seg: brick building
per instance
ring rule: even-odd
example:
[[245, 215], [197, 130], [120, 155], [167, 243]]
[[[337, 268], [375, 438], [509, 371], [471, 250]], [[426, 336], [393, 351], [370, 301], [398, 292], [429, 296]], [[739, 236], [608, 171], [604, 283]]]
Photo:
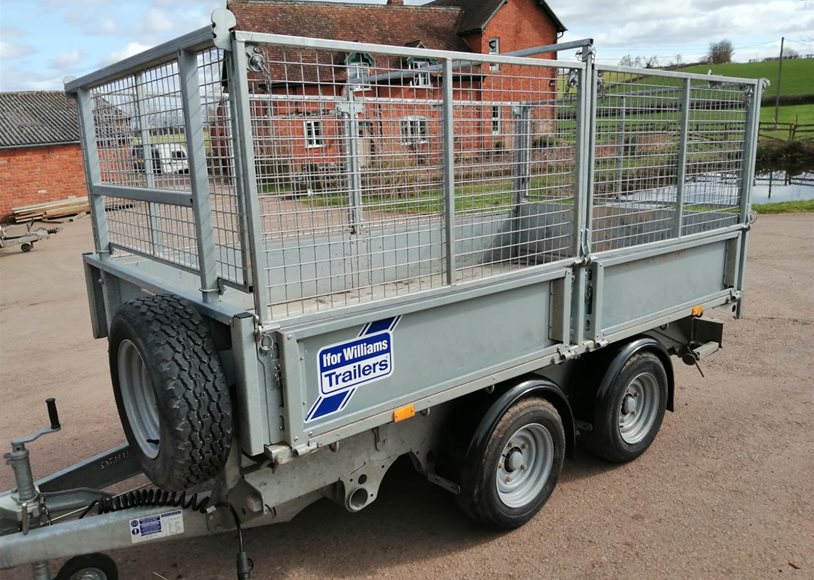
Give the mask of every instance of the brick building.
[[[70, 197], [87, 195], [83, 158], [79, 140], [79, 129], [75, 103], [60, 91], [0, 92], [0, 222], [7, 220], [13, 207], [56, 201]], [[104, 147], [100, 152], [100, 169], [103, 174], [119, 171], [121, 167], [133, 163], [129, 132], [131, 120], [123, 111], [101, 98], [95, 98], [94, 115], [96, 124], [105, 128], [99, 138]]]
[[6, 220], [12, 207], [58, 200], [73, 196], [87, 195], [75, 104], [61, 92], [49, 91], [45, 92], [14, 92], [0, 93], [0, 221]]
[[[290, 175], [342, 162], [344, 122], [328, 102], [345, 94], [356, 78], [390, 77], [352, 89], [361, 101], [367, 98], [380, 101], [357, 116], [362, 165], [372, 158], [421, 157], [420, 163], [431, 163], [441, 150], [430, 143], [441, 135], [440, 109], [430, 104], [442, 98], [441, 73], [420, 71], [438, 63], [363, 53], [332, 53], [322, 50], [266, 49], [268, 70], [250, 74], [250, 91], [257, 96], [252, 102], [257, 158], [262, 172], [266, 163], [275, 166], [269, 172]], [[282, 0], [248, 0], [228, 2], [240, 30], [485, 54], [498, 54], [555, 43], [566, 28], [543, 0], [437, 0], [421, 6], [404, 6], [402, 0], [388, 0], [387, 4], [344, 4]], [[545, 99], [553, 93], [555, 70], [538, 75], [499, 74], [496, 67], [479, 66], [456, 70], [453, 80], [454, 99], [473, 102], [473, 107], [463, 107], [455, 122], [456, 148], [478, 154], [490, 149], [509, 148], [511, 106], [499, 106], [501, 102]], [[225, 130], [216, 126], [212, 130], [215, 158], [229, 159]], [[543, 135], [554, 114], [553, 108], [546, 112], [538, 110], [535, 131]], [[415, 75], [392, 72], [416, 70]], [[554, 52], [539, 57], [555, 58]]]

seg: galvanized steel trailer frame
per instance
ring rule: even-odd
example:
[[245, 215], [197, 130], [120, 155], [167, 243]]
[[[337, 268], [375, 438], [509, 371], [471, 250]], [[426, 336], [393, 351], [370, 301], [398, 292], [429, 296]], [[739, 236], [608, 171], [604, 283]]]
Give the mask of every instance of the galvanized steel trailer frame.
[[[120, 305], [145, 293], [174, 294], [190, 301], [229, 338], [222, 354], [236, 391], [237, 441], [212, 496], [242, 509], [243, 527], [286, 520], [316, 498], [331, 494], [353, 512], [374, 500], [386, 469], [398, 456], [409, 452], [431, 479], [455, 492], [456, 485], [436, 475], [425, 457], [434, 434], [441, 436], [448, 402], [532, 374], [564, 380], [581, 356], [641, 335], [657, 336], [669, 348], [687, 339], [681, 330], [695, 308], [727, 307], [740, 316], [762, 81], [597, 65], [590, 40], [507, 55], [481, 55], [232, 31], [231, 14], [219, 11], [207, 27], [65, 85], [78, 104], [96, 250], [84, 258], [94, 336], [104, 338]], [[0, 536], [1, 567], [130, 545], [126, 522], [167, 508], [141, 508]], [[318, 355], [380, 331], [390, 338], [391, 373], [338, 392], [345, 398], [320, 416], [319, 407], [332, 396]], [[161, 175], [149, 158], [136, 170], [128, 153], [132, 142], [181, 140], [189, 154], [189, 175]], [[186, 536], [232, 527], [231, 514], [212, 507], [208, 513], [183, 512]], [[316, 162], [298, 140], [324, 151], [335, 119], [334, 152]], [[535, 55], [581, 47], [580, 60], [543, 60]], [[373, 55], [376, 65], [349, 76], [353, 55]], [[0, 507], [20, 518], [22, 510], [6, 493]], [[50, 482], [56, 489], [78, 479], [74, 471]], [[406, 407], [417, 417], [394, 423], [394, 411]], [[126, 448], [109, 455], [126, 463]], [[363, 469], [366, 482], [353, 481]]]

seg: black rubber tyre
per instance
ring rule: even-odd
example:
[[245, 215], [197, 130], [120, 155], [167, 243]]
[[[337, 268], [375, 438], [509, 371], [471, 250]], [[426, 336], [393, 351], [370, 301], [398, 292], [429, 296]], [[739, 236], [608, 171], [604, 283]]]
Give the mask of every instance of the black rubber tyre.
[[25, 253], [30, 252], [33, 248], [33, 242], [25, 242], [21, 244], [21, 251]]
[[124, 303], [112, 320], [109, 336], [109, 360], [114, 393], [122, 425], [131, 448], [148, 478], [159, 488], [176, 491], [186, 489], [211, 479], [221, 470], [227, 458], [232, 440], [232, 412], [227, 381], [210, 332], [199, 312], [189, 303], [175, 296], [148, 296]]
[[[513, 529], [525, 524], [539, 511], [549, 498], [556, 484], [563, 465], [566, 447], [565, 433], [560, 416], [552, 404], [542, 398], [527, 398], [516, 403], [506, 411], [496, 424], [483, 450], [465, 464], [461, 476], [461, 492], [457, 497], [459, 505], [470, 518], [493, 529]], [[522, 450], [513, 445], [522, 438], [527, 433], [529, 446], [523, 448], [527, 454], [534, 448], [533, 438], [540, 437], [537, 453], [521, 459], [518, 463], [525, 461], [520, 469], [509, 470], [510, 456]], [[498, 479], [515, 475], [526, 493], [508, 492], [500, 489]]]
[[116, 564], [111, 558], [103, 554], [96, 553], [87, 555], [77, 556], [70, 559], [60, 568], [55, 580], [118, 580], [118, 573]]
[[[662, 362], [654, 352], [644, 351], [635, 354], [627, 360], [609, 389], [604, 401], [595, 401], [593, 413], [593, 430], [584, 434], [584, 439], [590, 451], [601, 458], [611, 462], [620, 463], [632, 461], [646, 451], [656, 437], [663, 420], [668, 394], [668, 378]], [[641, 405], [626, 413], [627, 398], [634, 399], [631, 406]], [[634, 401], [641, 396], [642, 401]]]

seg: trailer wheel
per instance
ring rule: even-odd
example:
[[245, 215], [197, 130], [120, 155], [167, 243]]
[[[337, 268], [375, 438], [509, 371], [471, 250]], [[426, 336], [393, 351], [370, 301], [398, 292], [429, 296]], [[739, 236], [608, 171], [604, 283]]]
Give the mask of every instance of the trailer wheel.
[[31, 251], [33, 248], [33, 242], [23, 242], [20, 247], [22, 252], [26, 253]]
[[631, 461], [644, 453], [654, 440], [663, 421], [668, 393], [668, 380], [664, 366], [658, 356], [651, 352], [646, 351], [635, 354], [627, 360], [602, 401], [596, 400], [593, 415], [593, 430], [585, 434], [586, 443], [593, 453], [606, 460], [619, 463]]
[[566, 444], [565, 433], [560, 416], [552, 404], [541, 398], [527, 398], [516, 403], [498, 420], [481, 453], [477, 453], [471, 460], [472, 464], [464, 466], [461, 480], [461, 491], [458, 500], [465, 513], [475, 520], [493, 528], [508, 529], [519, 527], [529, 520], [542, 508], [554, 489], [563, 465]]
[[173, 296], [149, 296], [125, 303], [116, 314], [110, 326], [109, 360], [116, 404], [127, 439], [145, 474], [158, 487], [169, 490], [183, 490], [210, 479], [221, 470], [228, 456], [232, 435], [231, 403], [225, 375], [209, 330], [199, 312], [189, 303]]
[[55, 580], [118, 580], [118, 573], [116, 564], [111, 558], [103, 554], [96, 553], [92, 554], [79, 556], [69, 559], [60, 569]]

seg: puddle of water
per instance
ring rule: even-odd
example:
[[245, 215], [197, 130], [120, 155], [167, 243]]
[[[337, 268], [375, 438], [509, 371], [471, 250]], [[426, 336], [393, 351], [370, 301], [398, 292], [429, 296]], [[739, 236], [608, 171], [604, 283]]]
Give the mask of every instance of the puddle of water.
[[773, 202], [796, 201], [814, 199], [814, 174], [804, 174], [793, 177], [791, 185], [784, 185], [784, 173], [778, 172], [773, 175], [771, 186], [769, 176], [761, 176], [757, 178], [752, 188], [752, 204], [759, 204]]

